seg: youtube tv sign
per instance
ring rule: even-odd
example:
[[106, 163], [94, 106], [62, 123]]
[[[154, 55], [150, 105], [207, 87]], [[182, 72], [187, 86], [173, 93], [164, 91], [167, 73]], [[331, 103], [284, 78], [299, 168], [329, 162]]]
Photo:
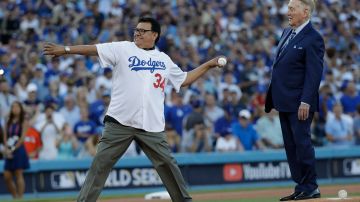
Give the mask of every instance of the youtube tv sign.
[[287, 162], [259, 162], [261, 163], [255, 162], [257, 163], [230, 164], [225, 164], [223, 167], [223, 178], [224, 182], [245, 182], [256, 181], [277, 180], [284, 180], [291, 179], [291, 174]]
[[241, 181], [243, 180], [243, 168], [241, 164], [225, 164], [223, 168], [223, 175], [224, 181], [228, 182]]

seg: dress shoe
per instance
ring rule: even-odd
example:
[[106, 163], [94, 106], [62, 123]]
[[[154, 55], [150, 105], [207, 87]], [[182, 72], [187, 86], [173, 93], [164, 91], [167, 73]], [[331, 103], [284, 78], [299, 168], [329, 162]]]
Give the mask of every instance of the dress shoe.
[[316, 198], [320, 198], [321, 196], [319, 189], [316, 189], [311, 192], [302, 192], [293, 199], [295, 200], [304, 200]]
[[297, 196], [303, 192], [294, 192], [294, 193], [288, 196], [287, 196], [280, 198], [280, 201], [287, 201], [294, 200], [296, 196]]

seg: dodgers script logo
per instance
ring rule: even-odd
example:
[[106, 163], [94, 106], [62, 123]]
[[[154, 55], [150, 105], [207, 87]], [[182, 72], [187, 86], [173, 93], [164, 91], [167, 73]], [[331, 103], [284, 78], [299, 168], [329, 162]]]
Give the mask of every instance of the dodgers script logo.
[[134, 56], [133, 56], [128, 59], [129, 63], [130, 61], [129, 68], [131, 68], [131, 71], [148, 70], [152, 73], [156, 70], [165, 70], [166, 68], [164, 62], [160, 61], [154, 61], [150, 58], [148, 61], [139, 59], [138, 57]]

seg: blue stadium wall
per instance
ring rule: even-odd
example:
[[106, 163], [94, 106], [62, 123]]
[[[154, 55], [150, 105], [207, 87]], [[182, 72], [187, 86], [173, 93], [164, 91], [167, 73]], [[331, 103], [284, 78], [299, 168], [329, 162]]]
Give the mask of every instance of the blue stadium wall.
[[[255, 184], [260, 185], [270, 184], [274, 186], [291, 183], [291, 176], [283, 149], [275, 151], [263, 151], [236, 153], [213, 153], [191, 154], [176, 154], [175, 157], [187, 182], [191, 188], [213, 188], [220, 189], [227, 187], [236, 187], [243, 186], [250, 187]], [[87, 170], [91, 163], [91, 159], [85, 160], [57, 160], [49, 161], [39, 160], [31, 162], [31, 168], [25, 172], [26, 190], [26, 195], [57, 194], [63, 196], [61, 193], [72, 193], [72, 196], [77, 193], [84, 182]], [[123, 158], [115, 165], [108, 178], [105, 185], [104, 192], [108, 192], [113, 194], [120, 193], [136, 193], [137, 190], [148, 191], [159, 189], [163, 189], [161, 180], [152, 166], [150, 161], [145, 156]], [[337, 182], [360, 182], [360, 148], [344, 149], [337, 149], [321, 148], [316, 150], [318, 178], [320, 182], [332, 183]], [[3, 178], [3, 172], [4, 162], [0, 160], [0, 199], [9, 197]]]

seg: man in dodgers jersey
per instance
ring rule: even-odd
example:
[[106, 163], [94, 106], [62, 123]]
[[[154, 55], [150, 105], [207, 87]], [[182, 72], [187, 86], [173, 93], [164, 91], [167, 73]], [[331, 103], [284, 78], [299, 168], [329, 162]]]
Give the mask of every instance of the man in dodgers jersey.
[[96, 201], [113, 166], [124, 153], [134, 139], [152, 162], [173, 201], [178, 202], [193, 201], [186, 189], [186, 185], [176, 161], [170, 153], [170, 149], [166, 141], [164, 113], [164, 88], [169, 80], [177, 91], [183, 86], [191, 84], [211, 68], [219, 66], [217, 56], [189, 72], [183, 72], [166, 54], [155, 49], [155, 44], [158, 40], [161, 32], [159, 23], [154, 18], [141, 18], [134, 30], [134, 42], [123, 41], [93, 45], [62, 46], [49, 43], [44, 44], [44, 55], [59, 56], [67, 54], [95, 55], [99, 56], [102, 67], [112, 67], [113, 73], [111, 100], [104, 121], [105, 125], [102, 137], [99, 142], [96, 155], [89, 170], [88, 174], [79, 194], [77, 201], [86, 202]]

